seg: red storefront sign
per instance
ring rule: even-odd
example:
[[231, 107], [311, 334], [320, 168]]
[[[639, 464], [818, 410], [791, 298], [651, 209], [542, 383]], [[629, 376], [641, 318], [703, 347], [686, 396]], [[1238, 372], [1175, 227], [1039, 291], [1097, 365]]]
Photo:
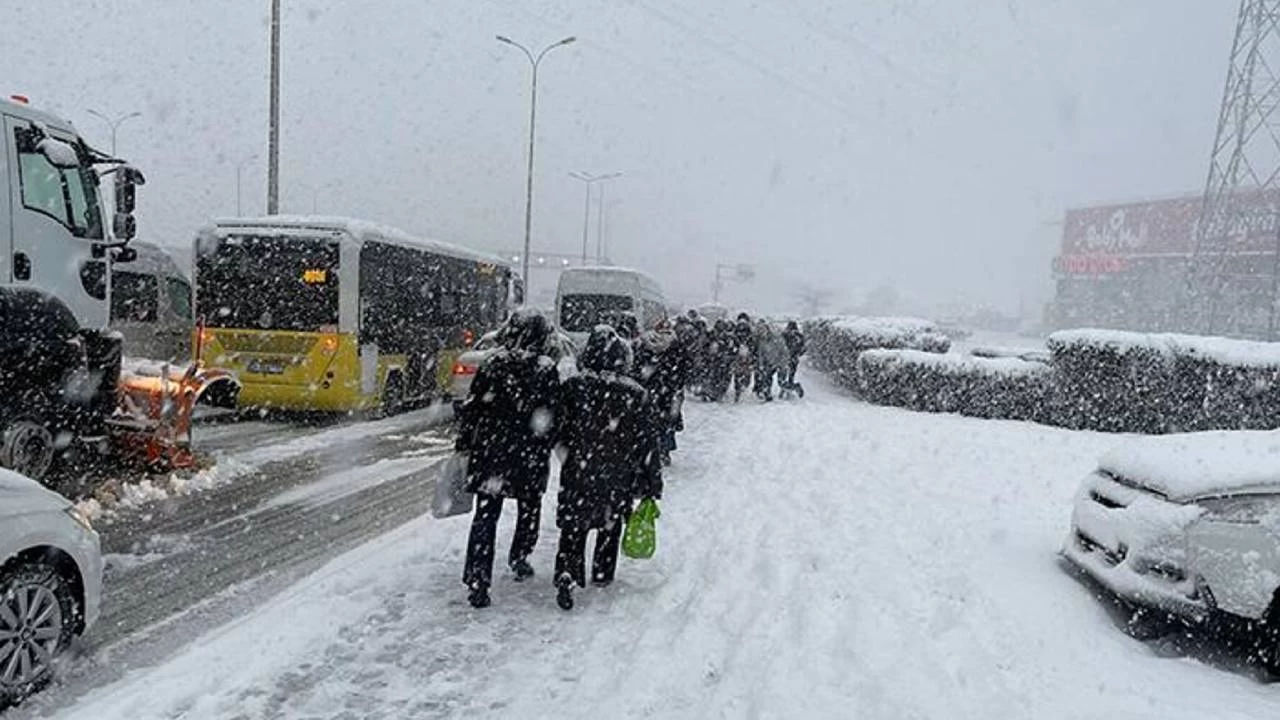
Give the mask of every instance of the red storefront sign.
[[[1199, 195], [1171, 199], [1067, 210], [1064, 222], [1061, 254], [1064, 258], [1074, 256], [1111, 256], [1188, 255], [1194, 253], [1203, 202]], [[1255, 193], [1239, 197], [1234, 218], [1225, 232], [1228, 247], [1237, 252], [1272, 252], [1276, 244], [1277, 216], [1280, 212], [1280, 195]]]

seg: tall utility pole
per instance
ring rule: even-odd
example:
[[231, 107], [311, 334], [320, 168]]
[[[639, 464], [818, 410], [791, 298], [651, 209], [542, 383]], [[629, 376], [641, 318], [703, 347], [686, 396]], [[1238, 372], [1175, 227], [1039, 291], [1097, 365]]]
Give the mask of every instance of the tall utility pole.
[[505, 36], [496, 36], [498, 41], [521, 50], [529, 60], [532, 72], [531, 79], [528, 161], [526, 196], [525, 229], [522, 275], [526, 286], [526, 298], [529, 294], [529, 258], [531, 251], [531, 220], [534, 172], [535, 143], [536, 133], [537, 87], [538, 68], [543, 58], [553, 49], [573, 43], [577, 39], [572, 36], [563, 39], [544, 48], [536, 55], [525, 46]]
[[1274, 207], [1280, 199], [1280, 0], [1241, 0], [1234, 38], [1196, 235], [1194, 253], [1189, 264], [1181, 323], [1186, 328], [1198, 332], [1256, 336], [1275, 333], [1279, 263], [1251, 261], [1250, 257], [1269, 252], [1280, 253], [1277, 231], [1280, 221]]
[[[570, 172], [569, 176], [583, 182], [585, 186], [584, 214], [582, 244], [582, 251], [581, 262], [584, 267], [588, 261], [588, 253], [591, 187], [598, 182], [602, 183], [609, 180], [621, 177], [623, 173], [617, 172], [594, 176], [585, 172]], [[599, 252], [597, 252], [597, 262], [599, 262]]]
[[142, 116], [141, 112], [133, 112], [125, 114], [113, 119], [102, 113], [92, 109], [86, 109], [87, 113], [105, 122], [108, 126], [110, 130], [111, 148], [111, 153], [114, 158], [117, 152], [117, 135], [119, 127], [127, 120]]
[[270, 72], [270, 115], [269, 122], [267, 215], [277, 215], [279, 210], [279, 167], [280, 83], [280, 10], [281, 0], [271, 0]]

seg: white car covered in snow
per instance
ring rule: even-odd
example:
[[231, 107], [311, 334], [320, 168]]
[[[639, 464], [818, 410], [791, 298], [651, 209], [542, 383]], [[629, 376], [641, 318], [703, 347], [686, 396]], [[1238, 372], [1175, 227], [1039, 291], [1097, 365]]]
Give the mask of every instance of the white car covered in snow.
[[55, 660], [73, 638], [88, 629], [98, 618], [103, 569], [98, 536], [85, 516], [70, 502], [22, 475], [0, 468], [0, 709], [29, 695], [50, 680]]
[[1198, 623], [1219, 612], [1257, 621], [1267, 671], [1280, 676], [1280, 432], [1208, 432], [1137, 439], [1105, 455], [1095, 471], [1086, 477], [1076, 498], [1070, 531], [1063, 548], [1064, 557], [1119, 598]]

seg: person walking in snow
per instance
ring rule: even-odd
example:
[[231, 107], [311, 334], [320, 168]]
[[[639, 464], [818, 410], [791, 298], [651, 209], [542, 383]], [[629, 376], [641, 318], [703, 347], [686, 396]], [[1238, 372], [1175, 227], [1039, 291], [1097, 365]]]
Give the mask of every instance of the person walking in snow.
[[731, 383], [732, 371], [735, 355], [735, 345], [732, 327], [725, 319], [716, 321], [708, 336], [705, 379], [702, 394], [703, 400], [717, 402], [725, 396]]
[[733, 328], [734, 356], [732, 368], [732, 380], [734, 388], [734, 402], [739, 401], [743, 393], [749, 388], [757, 363], [757, 349], [755, 330], [747, 313], [743, 312], [739, 314]]
[[592, 583], [603, 588], [614, 580], [622, 531], [637, 498], [661, 498], [662, 481], [653, 408], [645, 390], [630, 375], [631, 349], [608, 325], [594, 328], [579, 359], [580, 373], [564, 382], [561, 393], [560, 442], [566, 450], [561, 468], [556, 517], [560, 532], [554, 582], [557, 592], [557, 604], [566, 611], [573, 608], [573, 587], [586, 587], [586, 548], [589, 531], [596, 533], [591, 573]]
[[806, 350], [805, 338], [796, 321], [789, 321], [782, 335], [788, 354], [788, 361], [782, 384], [783, 392], [796, 392], [803, 397], [803, 390], [796, 380], [796, 375], [800, 359], [804, 354]]
[[545, 354], [551, 324], [539, 313], [523, 313], [512, 320], [507, 344], [495, 352], [479, 369], [460, 411], [461, 420], [456, 449], [469, 455], [467, 490], [476, 494], [476, 504], [468, 545], [463, 581], [469, 589], [469, 602], [478, 609], [489, 605], [497, 526], [505, 498], [516, 499], [519, 512], [507, 562], [519, 582], [535, 574], [528, 560], [538, 540], [542, 497], [547, 487], [551, 453], [557, 433], [559, 390], [559, 377], [555, 362]]
[[757, 395], [767, 402], [773, 400], [773, 385], [776, 376], [783, 372], [787, 362], [787, 348], [782, 338], [766, 320], [762, 318], [757, 322], [757, 345], [758, 369], [755, 388]]
[[683, 429], [682, 409], [683, 391], [689, 372], [688, 351], [678, 334], [669, 329], [666, 323], [662, 323], [652, 331], [643, 334], [636, 347], [633, 375], [648, 392], [656, 414], [662, 461], [664, 465], [670, 464], [670, 453], [676, 449], [676, 433]]

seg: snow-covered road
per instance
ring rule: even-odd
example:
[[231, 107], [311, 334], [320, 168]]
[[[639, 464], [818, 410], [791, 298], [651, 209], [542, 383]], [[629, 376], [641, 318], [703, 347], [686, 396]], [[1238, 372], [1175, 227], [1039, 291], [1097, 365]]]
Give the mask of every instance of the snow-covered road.
[[540, 577], [520, 586], [504, 577], [494, 588], [494, 607], [478, 612], [467, 606], [459, 579], [468, 521], [419, 519], [362, 546], [155, 667], [134, 669], [118, 682], [89, 694], [60, 716], [86, 720], [166, 718], [1026, 718], [1261, 718], [1280, 713], [1280, 689], [1187, 657], [1164, 657], [1118, 631], [1102, 605], [1060, 568], [1056, 556], [1078, 480], [1115, 439], [1023, 424], [910, 413], [854, 403], [810, 376], [811, 395], [803, 402], [689, 407], [687, 433], [668, 478], [655, 560], [623, 562], [614, 588], [583, 591], [573, 613], [557, 610], [548, 580], [556, 529], [546, 522], [535, 561]]

